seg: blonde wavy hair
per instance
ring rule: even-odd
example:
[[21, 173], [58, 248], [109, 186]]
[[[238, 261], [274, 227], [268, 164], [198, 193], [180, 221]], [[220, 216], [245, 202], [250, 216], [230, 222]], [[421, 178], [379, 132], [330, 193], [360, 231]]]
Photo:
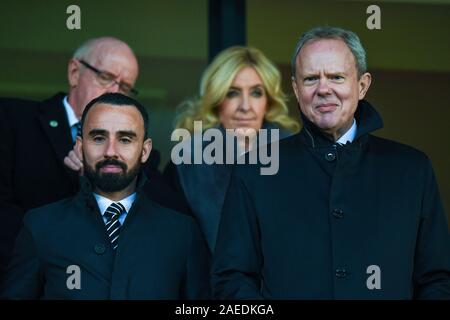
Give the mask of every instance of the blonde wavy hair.
[[200, 96], [183, 102], [178, 108], [179, 113], [175, 120], [175, 128], [184, 128], [192, 132], [194, 131], [194, 121], [202, 121], [202, 128], [206, 129], [217, 126], [220, 123], [218, 115], [218, 108], [225, 99], [228, 91], [237, 73], [245, 67], [252, 67], [258, 74], [263, 82], [264, 88], [268, 98], [268, 104], [264, 119], [269, 122], [275, 123], [284, 128], [292, 132], [298, 132], [300, 127], [299, 123], [290, 117], [286, 103], [287, 99], [281, 87], [281, 74], [277, 67], [259, 50], [253, 47], [235, 46], [222, 51], [210, 64], [205, 70], [202, 76], [200, 84]]

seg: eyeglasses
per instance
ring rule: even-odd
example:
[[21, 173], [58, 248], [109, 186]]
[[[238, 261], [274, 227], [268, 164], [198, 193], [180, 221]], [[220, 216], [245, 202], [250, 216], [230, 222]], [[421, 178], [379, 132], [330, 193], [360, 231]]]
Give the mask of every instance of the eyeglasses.
[[118, 85], [120, 91], [127, 95], [131, 95], [136, 96], [138, 95], [138, 91], [128, 84], [123, 82], [119, 82], [115, 80], [116, 76], [109, 72], [100, 70], [94, 67], [85, 61], [83, 60], [78, 60], [81, 64], [96, 74], [99, 84], [105, 87], [108, 87], [114, 84]]

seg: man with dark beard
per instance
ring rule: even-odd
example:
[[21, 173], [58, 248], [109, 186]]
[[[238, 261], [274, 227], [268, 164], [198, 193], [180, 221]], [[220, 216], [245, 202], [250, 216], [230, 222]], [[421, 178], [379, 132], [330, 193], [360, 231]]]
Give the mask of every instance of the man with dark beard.
[[27, 299], [202, 299], [209, 297], [208, 266], [208, 250], [197, 225], [191, 217], [160, 206], [140, 190], [145, 181], [145, 175], [141, 174], [141, 166], [149, 157], [153, 142], [147, 137], [148, 117], [144, 107], [134, 100], [119, 93], [107, 93], [89, 102], [82, 115], [82, 137], [77, 137], [76, 147], [83, 156], [85, 176], [81, 178], [81, 190], [76, 196], [32, 210], [25, 216], [24, 225], [18, 237], [12, 258], [1, 293], [2, 298]]

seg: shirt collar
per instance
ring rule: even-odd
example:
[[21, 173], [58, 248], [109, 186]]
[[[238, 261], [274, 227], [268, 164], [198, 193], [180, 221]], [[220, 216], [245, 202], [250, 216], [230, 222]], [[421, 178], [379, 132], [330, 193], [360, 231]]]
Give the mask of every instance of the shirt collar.
[[75, 113], [72, 108], [68, 101], [68, 97], [66, 95], [63, 100], [63, 104], [65, 108], [68, 120], [69, 126], [70, 127], [71, 127], [77, 123], [79, 122], [79, 120], [76, 116]]
[[97, 202], [100, 212], [103, 216], [107, 208], [114, 202], [119, 202], [125, 207], [127, 214], [129, 211], [133, 203], [136, 198], [136, 192], [121, 200], [117, 201], [113, 201], [109, 199], [98, 194], [94, 193], [93, 194]]
[[337, 143], [344, 145], [349, 141], [351, 143], [355, 139], [357, 131], [357, 127], [355, 119], [353, 119], [353, 123], [350, 129], [343, 135], [337, 140]]

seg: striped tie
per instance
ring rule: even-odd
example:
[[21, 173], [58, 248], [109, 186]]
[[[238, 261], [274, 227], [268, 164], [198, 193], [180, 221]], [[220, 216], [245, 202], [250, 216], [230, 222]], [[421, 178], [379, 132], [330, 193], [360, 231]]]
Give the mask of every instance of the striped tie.
[[118, 241], [119, 233], [121, 225], [119, 219], [119, 218], [126, 210], [124, 206], [119, 202], [117, 203], [112, 203], [106, 210], [104, 215], [107, 219], [106, 226], [108, 237], [111, 243], [114, 250], [118, 247]]

